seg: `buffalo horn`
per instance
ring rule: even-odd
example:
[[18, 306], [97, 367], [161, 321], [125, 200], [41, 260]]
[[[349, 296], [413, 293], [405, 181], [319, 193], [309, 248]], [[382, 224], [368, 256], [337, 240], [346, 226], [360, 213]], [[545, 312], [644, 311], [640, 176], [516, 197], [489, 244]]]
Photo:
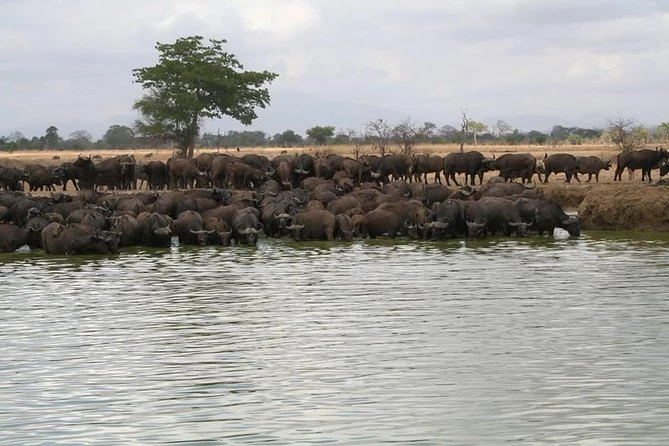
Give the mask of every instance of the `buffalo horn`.
[[432, 223], [432, 227], [439, 229], [446, 229], [449, 225], [449, 223], [447, 222], [441, 222], [437, 221]]

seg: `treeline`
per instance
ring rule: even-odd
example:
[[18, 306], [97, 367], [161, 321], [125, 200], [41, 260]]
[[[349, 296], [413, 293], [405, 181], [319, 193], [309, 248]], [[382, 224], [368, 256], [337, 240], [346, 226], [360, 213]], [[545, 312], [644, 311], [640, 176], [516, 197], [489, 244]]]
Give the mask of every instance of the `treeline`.
[[[395, 145], [403, 146], [419, 144], [455, 144], [482, 145], [491, 144], [514, 145], [552, 145], [563, 144], [576, 145], [609, 141], [607, 129], [554, 126], [550, 132], [533, 131], [523, 132], [502, 121], [498, 121], [490, 127], [472, 121], [466, 130], [448, 125], [438, 127], [429, 121], [419, 126], [406, 121], [393, 126], [380, 119], [367, 123], [364, 131], [338, 130], [331, 126], [316, 126], [306, 130], [304, 135], [290, 129], [271, 135], [262, 131], [229, 131], [225, 133], [213, 133], [205, 132], [198, 138], [198, 146], [207, 148], [262, 147], [299, 147], [307, 145], [341, 144], [354, 145], [370, 144], [374, 146]], [[47, 128], [44, 135], [27, 138], [18, 131], [6, 136], [0, 136], [0, 151], [27, 150], [69, 150], [126, 149], [172, 147], [166, 142], [137, 135], [132, 128], [122, 125], [112, 125], [100, 139], [94, 141], [90, 132], [83, 130], [73, 132], [66, 139], [60, 136], [55, 125]], [[640, 136], [647, 143], [667, 139], [667, 130], [661, 125], [653, 129], [646, 128]]]

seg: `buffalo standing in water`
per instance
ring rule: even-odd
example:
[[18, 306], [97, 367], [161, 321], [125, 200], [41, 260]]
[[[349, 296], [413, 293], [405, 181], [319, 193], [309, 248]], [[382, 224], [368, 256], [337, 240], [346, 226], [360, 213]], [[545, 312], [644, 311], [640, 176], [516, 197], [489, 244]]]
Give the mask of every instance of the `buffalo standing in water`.
[[119, 252], [119, 236], [113, 232], [100, 230], [87, 225], [77, 224], [71, 224], [66, 226], [53, 222], [42, 230], [42, 243], [45, 253], [54, 254], [66, 254], [70, 255], [77, 254], [115, 254]]

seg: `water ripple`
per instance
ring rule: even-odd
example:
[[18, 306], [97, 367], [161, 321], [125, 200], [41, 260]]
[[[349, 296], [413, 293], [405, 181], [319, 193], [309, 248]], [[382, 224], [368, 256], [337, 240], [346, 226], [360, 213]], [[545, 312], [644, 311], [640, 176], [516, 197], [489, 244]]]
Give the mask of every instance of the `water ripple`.
[[499, 239], [412, 244], [384, 240], [339, 244], [263, 240], [257, 248], [205, 248], [135, 249], [113, 257], [46, 257], [27, 251], [0, 258], [0, 339], [4, 348], [0, 369], [0, 444], [142, 444], [146, 443], [405, 444], [669, 444], [668, 322], [669, 244], [663, 237], [643, 240], [590, 233], [578, 239], [556, 238]]

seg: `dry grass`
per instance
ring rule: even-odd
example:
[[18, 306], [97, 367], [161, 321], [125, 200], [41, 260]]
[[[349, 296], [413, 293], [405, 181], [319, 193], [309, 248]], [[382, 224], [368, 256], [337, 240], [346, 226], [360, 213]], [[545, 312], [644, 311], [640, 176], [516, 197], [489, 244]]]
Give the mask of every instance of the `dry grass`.
[[[569, 153], [579, 156], [595, 155], [603, 159], [614, 159], [618, 152], [614, 146], [601, 144], [586, 144], [577, 146], [567, 145], [550, 146], [527, 145], [469, 145], [465, 146], [465, 150], [478, 150], [486, 156], [499, 155], [505, 153], [530, 153], [540, 160], [547, 154], [558, 153]], [[345, 156], [353, 156], [354, 150], [354, 145], [331, 145], [329, 146], [308, 146], [295, 148], [267, 147], [242, 148], [238, 151], [234, 149], [219, 149], [207, 148], [195, 150], [195, 154], [216, 152], [239, 156], [250, 153], [265, 155], [272, 158], [283, 153], [297, 154], [306, 153], [313, 155], [339, 154]], [[27, 164], [36, 163], [47, 165], [55, 165], [63, 162], [75, 160], [80, 153], [72, 151], [18, 151], [13, 153], [3, 154], [0, 158], [0, 166], [21, 167]], [[85, 155], [100, 156], [104, 158], [130, 153], [134, 154], [138, 163], [145, 163], [152, 160], [167, 160], [174, 155], [171, 149], [152, 149], [118, 150], [100, 150], [84, 152]], [[459, 151], [459, 144], [430, 144], [416, 146], [413, 153], [428, 153], [442, 156], [451, 153]], [[600, 173], [600, 184], [613, 183], [614, 169]], [[549, 177], [550, 184], [564, 184], [564, 173]], [[370, 146], [363, 146], [359, 154], [379, 154]], [[584, 183], [564, 186], [575, 190], [588, 184]], [[626, 174], [623, 181], [629, 181]], [[636, 182], [640, 181], [637, 174], [637, 179], [632, 181]], [[397, 146], [391, 149], [397, 151]]]
[[640, 184], [608, 184], [589, 190], [578, 208], [579, 221], [584, 229], [597, 229], [651, 231], [669, 231], [669, 214], [667, 210], [669, 206], [669, 192], [666, 187], [657, 187]]

